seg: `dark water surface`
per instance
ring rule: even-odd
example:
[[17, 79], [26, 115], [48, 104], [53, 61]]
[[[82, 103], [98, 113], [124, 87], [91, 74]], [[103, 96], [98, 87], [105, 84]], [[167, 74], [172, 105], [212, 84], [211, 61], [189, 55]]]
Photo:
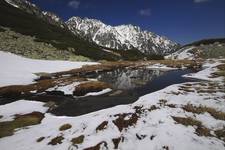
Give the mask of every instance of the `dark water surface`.
[[183, 79], [182, 75], [195, 72], [192, 70], [176, 70], [165, 72], [166, 71], [144, 69], [144, 68], [140, 69], [135, 70], [125, 69], [118, 69], [110, 72], [106, 72], [99, 74], [89, 75], [89, 78], [94, 78], [108, 83], [113, 86], [113, 91], [109, 93], [103, 95], [97, 96], [93, 96], [78, 98], [53, 95], [44, 95], [33, 98], [36, 100], [46, 101], [51, 100], [56, 100], [60, 101], [57, 108], [54, 109], [50, 112], [56, 115], [76, 116], [103, 109], [122, 104], [127, 104], [132, 103], [138, 100], [138, 98], [142, 96], [162, 89], [170, 85], [175, 84], [193, 81], [196, 81], [192, 79], [184, 78]]

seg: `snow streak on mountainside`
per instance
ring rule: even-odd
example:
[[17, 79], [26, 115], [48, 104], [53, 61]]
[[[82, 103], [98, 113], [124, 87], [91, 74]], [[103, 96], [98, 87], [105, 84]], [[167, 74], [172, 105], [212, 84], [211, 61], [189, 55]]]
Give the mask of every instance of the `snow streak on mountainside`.
[[75, 34], [79, 35], [82, 37], [94, 42], [99, 45], [104, 47], [116, 49], [123, 49], [127, 50], [132, 49], [137, 49], [146, 54], [160, 54], [164, 55], [173, 52], [178, 45], [174, 42], [171, 41], [165, 37], [157, 35], [151, 32], [141, 30], [140, 27], [131, 25], [122, 25], [113, 27], [105, 24], [98, 20], [85, 18], [84, 19], [77, 17], [73, 17], [66, 22], [66, 23], [71, 31]]

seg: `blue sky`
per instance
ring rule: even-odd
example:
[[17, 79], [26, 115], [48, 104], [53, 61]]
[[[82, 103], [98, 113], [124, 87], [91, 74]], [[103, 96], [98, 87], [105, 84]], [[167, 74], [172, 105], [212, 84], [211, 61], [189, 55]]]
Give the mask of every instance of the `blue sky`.
[[72, 16], [76, 16], [92, 18], [98, 19], [107, 24], [112, 25], [131, 24], [139, 26], [144, 30], [148, 30], [157, 34], [166, 36], [172, 40], [183, 44], [202, 39], [209, 38], [225, 37], [225, 0], [30, 0], [34, 3], [43, 9], [43, 10], [52, 11], [66, 21]]

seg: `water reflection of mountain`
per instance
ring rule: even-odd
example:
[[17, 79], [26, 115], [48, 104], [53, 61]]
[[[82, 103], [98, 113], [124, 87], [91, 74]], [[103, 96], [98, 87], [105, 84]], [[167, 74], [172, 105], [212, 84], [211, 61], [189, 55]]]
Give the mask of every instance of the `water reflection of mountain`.
[[116, 89], [123, 89], [121, 90], [129, 89], [133, 89], [144, 85], [149, 81], [150, 81], [156, 77], [162, 75], [163, 73], [162, 71], [158, 70], [139, 69], [137, 70], [122, 69], [118, 69], [111, 72], [102, 73], [102, 74], [98, 76], [98, 80], [103, 81], [109, 83]]

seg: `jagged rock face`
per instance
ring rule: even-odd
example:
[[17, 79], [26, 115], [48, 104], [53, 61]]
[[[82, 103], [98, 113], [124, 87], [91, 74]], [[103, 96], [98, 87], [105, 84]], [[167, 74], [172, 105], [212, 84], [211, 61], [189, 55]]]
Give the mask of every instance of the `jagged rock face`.
[[51, 12], [43, 11], [34, 4], [29, 2], [30, 1], [24, 0], [5, 0], [6, 2], [15, 7], [21, 9], [26, 12], [30, 14], [32, 14], [50, 23], [50, 24], [57, 25], [63, 28], [67, 28], [67, 26], [58, 16]]
[[122, 49], [126, 50], [133, 49], [137, 49], [146, 54], [159, 54], [163, 55], [168, 54], [174, 52], [178, 45], [174, 42], [171, 41], [165, 37], [157, 35], [151, 32], [141, 30], [140, 27], [135, 26], [131, 25], [122, 25], [113, 27], [105, 24], [98, 20], [94, 19], [90, 19], [86, 18], [82, 19], [78, 17], [73, 17], [66, 22], [66, 23], [71, 31], [75, 34], [94, 42], [99, 45], [104, 47], [116, 49]]
[[43, 11], [42, 14], [46, 17], [44, 18], [48, 20], [47, 21], [51, 24], [57, 25], [63, 28], [67, 28], [67, 26], [60, 17], [59, 17], [53, 13], [51, 12]]

